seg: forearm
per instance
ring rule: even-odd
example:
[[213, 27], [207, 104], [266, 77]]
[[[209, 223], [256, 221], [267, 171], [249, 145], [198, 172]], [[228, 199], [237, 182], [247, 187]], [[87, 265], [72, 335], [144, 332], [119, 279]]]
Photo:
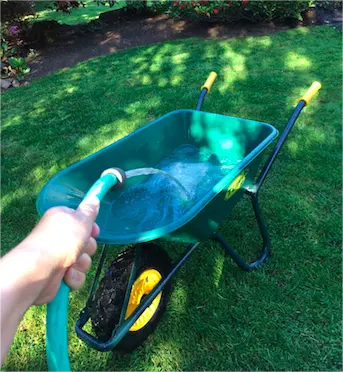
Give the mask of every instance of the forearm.
[[56, 294], [63, 277], [70, 288], [75, 289], [80, 288], [85, 279], [85, 273], [89, 270], [91, 263], [90, 256], [94, 254], [97, 246], [95, 238], [99, 233], [99, 228], [94, 222], [99, 209], [99, 200], [94, 204], [86, 204], [76, 210], [64, 207], [58, 207], [52, 208], [46, 212], [40, 221], [27, 238], [0, 260], [1, 332], [1, 364], [9, 349], [18, 326], [28, 308], [33, 304], [41, 304], [50, 302]]
[[17, 247], [6, 255], [0, 261], [0, 279], [1, 309], [0, 313], [1, 319], [1, 365], [9, 349], [18, 326], [28, 308], [33, 304], [38, 296], [41, 289], [41, 281], [46, 274], [41, 264], [41, 259], [38, 253], [23, 243]]

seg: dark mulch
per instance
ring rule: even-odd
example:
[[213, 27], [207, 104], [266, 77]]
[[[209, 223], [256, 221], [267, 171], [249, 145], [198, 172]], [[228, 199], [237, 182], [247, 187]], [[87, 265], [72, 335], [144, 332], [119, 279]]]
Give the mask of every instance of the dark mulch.
[[[286, 21], [282, 23], [254, 24], [246, 22], [239, 22], [232, 24], [221, 24], [199, 23], [184, 19], [169, 18], [166, 14], [158, 15], [146, 13], [130, 14], [116, 10], [100, 14], [99, 20], [82, 25], [71, 26], [67, 25], [60, 25], [56, 22], [47, 21], [36, 27], [31, 35], [31, 39], [36, 42], [32, 44], [38, 52], [38, 56], [30, 62], [31, 72], [29, 79], [46, 75], [63, 68], [72, 66], [78, 62], [99, 56], [117, 52], [133, 46], [148, 45], [169, 40], [193, 37], [206, 38], [225, 39], [255, 35], [264, 35], [286, 29], [314, 24], [329, 24], [342, 27], [342, 16], [340, 12], [330, 13], [324, 11], [318, 12], [315, 18], [308, 17], [303, 23], [298, 21]], [[54, 41], [49, 43], [49, 39]]]

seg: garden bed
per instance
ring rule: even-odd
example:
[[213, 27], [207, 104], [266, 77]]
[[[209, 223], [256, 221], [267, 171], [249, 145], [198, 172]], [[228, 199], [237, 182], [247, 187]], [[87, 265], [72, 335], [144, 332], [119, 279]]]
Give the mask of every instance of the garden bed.
[[[199, 23], [186, 18], [171, 18], [165, 14], [159, 15], [149, 12], [129, 12], [121, 9], [100, 14], [99, 20], [93, 21], [85, 25], [55, 25], [60, 31], [56, 41], [52, 45], [42, 43], [37, 46], [38, 56], [30, 62], [31, 72], [29, 79], [46, 75], [62, 68], [73, 66], [75, 63], [99, 56], [117, 52], [134, 46], [147, 45], [170, 40], [192, 37], [201, 38], [220, 39], [258, 35], [263, 35], [295, 27], [300, 27], [314, 24], [310, 22], [306, 23], [300, 21], [288, 20], [281, 22], [273, 22], [256, 24], [246, 21], [241, 21], [230, 24], [216, 23]], [[315, 24], [341, 24], [341, 13], [334, 13], [322, 12]]]

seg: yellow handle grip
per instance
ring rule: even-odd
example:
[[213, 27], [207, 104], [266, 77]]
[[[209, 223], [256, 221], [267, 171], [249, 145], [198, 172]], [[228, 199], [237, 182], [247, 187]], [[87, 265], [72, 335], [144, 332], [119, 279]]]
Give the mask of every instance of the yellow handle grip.
[[305, 101], [306, 105], [308, 105], [312, 99], [315, 94], [321, 89], [322, 85], [319, 82], [315, 81], [317, 82], [313, 82], [311, 86], [305, 94], [298, 100], [301, 101], [301, 100]]
[[209, 75], [203, 86], [201, 88], [202, 91], [205, 87], [206, 88], [208, 93], [210, 92], [210, 89], [212, 85], [217, 77], [217, 73], [212, 71]]

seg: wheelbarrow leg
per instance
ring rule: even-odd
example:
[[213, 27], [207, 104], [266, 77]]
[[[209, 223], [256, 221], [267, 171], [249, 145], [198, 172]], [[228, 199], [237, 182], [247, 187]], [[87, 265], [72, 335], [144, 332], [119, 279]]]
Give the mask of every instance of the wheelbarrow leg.
[[259, 204], [258, 197], [257, 193], [251, 191], [247, 191], [247, 194], [250, 195], [254, 211], [259, 229], [262, 237], [263, 243], [263, 248], [262, 252], [257, 260], [251, 263], [247, 263], [232, 247], [227, 241], [221, 233], [216, 232], [212, 238], [214, 240], [220, 244], [223, 248], [231, 257], [239, 267], [246, 271], [250, 271], [256, 268], [263, 263], [269, 258], [270, 254], [270, 242], [268, 234], [266, 225], [265, 225]]

